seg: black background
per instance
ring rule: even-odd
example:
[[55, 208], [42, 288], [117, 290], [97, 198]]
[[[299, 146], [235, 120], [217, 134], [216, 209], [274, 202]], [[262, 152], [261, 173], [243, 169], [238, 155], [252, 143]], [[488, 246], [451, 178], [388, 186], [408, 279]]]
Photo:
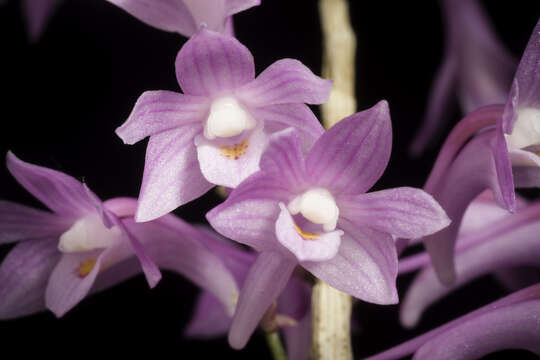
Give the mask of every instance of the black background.
[[[136, 99], [143, 91], [162, 89], [180, 91], [174, 76], [174, 58], [186, 38], [149, 27], [103, 0], [67, 0], [59, 7], [39, 42], [31, 44], [27, 39], [19, 1], [13, 0], [0, 8], [0, 85], [3, 91], [0, 100], [0, 154], [10, 149], [23, 160], [57, 169], [84, 180], [103, 199], [119, 196], [137, 196], [143, 168], [146, 141], [130, 146], [123, 145], [113, 132], [127, 117]], [[0, 322], [0, 358], [15, 350], [21, 359], [30, 354], [77, 357], [96, 356], [158, 354], [180, 359], [222, 357], [270, 359], [262, 335], [256, 334], [244, 351], [237, 352], [229, 348], [224, 338], [212, 341], [187, 340], [181, 336], [190, 314], [198, 289], [179, 276], [166, 273], [157, 288], [150, 291], [141, 275], [105, 292], [86, 299], [60, 320], [48, 312], [17, 320]], [[357, 74], [357, 97], [359, 110], [369, 107], [381, 99], [389, 100], [392, 115], [394, 140], [391, 162], [375, 189], [402, 186], [422, 186], [436, 154], [436, 148], [417, 160], [407, 157], [407, 147], [422, 117], [432, 77], [442, 58], [443, 36], [440, 14], [437, 1], [405, 1], [383, 2], [352, 0], [351, 16], [358, 39]], [[258, 73], [281, 57], [297, 58], [319, 74], [321, 63], [321, 37], [316, 1], [298, 0], [263, 0], [261, 5], [235, 17], [237, 38], [253, 52]], [[358, 330], [353, 337], [356, 358], [380, 351], [504, 295], [503, 289], [493, 280], [487, 278], [473, 283], [428, 311], [419, 328], [413, 331], [402, 331], [397, 322], [397, 306], [383, 307], [360, 302], [354, 309]], [[483, 2], [501, 39], [518, 59], [540, 14], [540, 3], [536, 0]], [[0, 198], [35, 206], [42, 206], [14, 181], [3, 165], [0, 169]], [[192, 222], [204, 222], [204, 214], [221, 200], [211, 192], [203, 197], [177, 210], [177, 214]], [[526, 357], [527, 353], [506, 351], [488, 358]], [[401, 295], [410, 278], [397, 279]], [[0, 251], [5, 255], [10, 246], [4, 246]], [[459, 115], [456, 104], [454, 118]]]

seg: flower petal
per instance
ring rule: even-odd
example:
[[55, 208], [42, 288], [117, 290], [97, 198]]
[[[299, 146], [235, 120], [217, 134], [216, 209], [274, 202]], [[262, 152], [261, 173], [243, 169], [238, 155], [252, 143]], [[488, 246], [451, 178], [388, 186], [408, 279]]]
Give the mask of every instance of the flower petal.
[[225, 5], [226, 10], [226, 14], [227, 16], [231, 16], [235, 14], [248, 9], [252, 7], [260, 5], [261, 1], [262, 0], [226, 0]]
[[277, 61], [272, 64], [265, 70], [253, 81], [247, 84], [238, 90], [237, 94], [242, 100], [252, 106], [265, 106], [274, 104], [297, 103], [322, 104], [328, 100], [332, 83], [332, 81], [323, 79], [315, 75], [304, 65], [300, 61], [292, 59], [283, 59]]
[[390, 115], [387, 101], [381, 101], [369, 110], [357, 113], [342, 120], [321, 136], [312, 149], [308, 156], [306, 162], [309, 176], [313, 179], [317, 179], [318, 185], [332, 190], [331, 192], [336, 195], [340, 193], [353, 195], [363, 193], [373, 186], [385, 170], [390, 156], [392, 139]]
[[369, 226], [379, 231], [403, 238], [417, 238], [434, 233], [449, 225], [450, 220], [444, 211], [432, 196], [422, 190], [408, 187], [402, 187], [359, 195], [355, 197], [345, 197], [338, 199], [341, 215], [358, 224]]
[[281, 249], [285, 251], [275, 238], [275, 222], [279, 213], [278, 203], [291, 201], [293, 195], [287, 186], [281, 183], [279, 179], [262, 172], [258, 172], [247, 179], [236, 188], [229, 196], [226, 201], [210, 211], [206, 216], [212, 227], [221, 234], [236, 241], [250, 246], [259, 251]]
[[57, 171], [25, 162], [18, 159], [13, 153], [8, 152], [6, 158], [7, 167], [10, 172], [22, 186], [50, 209], [56, 213], [68, 218], [74, 219], [95, 209], [87, 194], [83, 184], [72, 177]]
[[529, 188], [540, 187], [540, 168], [536, 167], [524, 166], [513, 167], [514, 183], [517, 188]]
[[205, 180], [200, 170], [193, 139], [202, 129], [197, 126], [185, 126], [175, 129], [166, 131], [151, 137], [148, 144], [143, 178], [136, 217], [136, 221], [148, 221], [159, 217], [200, 196], [209, 190], [213, 185]]
[[126, 122], [115, 131], [118, 136], [127, 144], [133, 144], [141, 140], [146, 137], [171, 129], [186, 125], [197, 123], [202, 124], [203, 120], [209, 109], [209, 104], [207, 99], [203, 97], [192, 96], [180, 94], [170, 91], [147, 91], [140, 96]]
[[191, 95], [216, 96], [229, 94], [236, 89], [254, 79], [254, 68], [253, 57], [247, 48], [234, 38], [216, 33], [202, 28], [182, 47], [176, 59], [176, 74], [178, 82], [185, 93]]
[[23, 0], [23, 8], [28, 34], [30, 41], [37, 41], [43, 33], [46, 26], [60, 2], [59, 0]]
[[183, 1], [173, 0], [162, 0], [158, 1], [152, 0], [106, 0], [121, 8], [139, 20], [153, 27], [163, 30], [173, 32], [177, 32], [185, 36], [189, 36], [193, 34], [197, 31], [197, 26], [189, 8]]
[[261, 124], [243, 139], [239, 139], [233, 142], [220, 140], [208, 140], [202, 135], [198, 135], [195, 139], [195, 144], [197, 147], [197, 155], [201, 171], [206, 180], [213, 184], [220, 185], [231, 188], [235, 188], [246, 178], [259, 170], [259, 162], [262, 154], [267, 143], [267, 135], [265, 134]]
[[226, 335], [231, 324], [231, 317], [227, 315], [227, 313], [218, 299], [209, 293], [204, 292], [198, 297], [192, 317], [183, 333], [188, 337], [195, 338], [211, 338]]
[[60, 258], [60, 253], [57, 249], [58, 240], [55, 238], [47, 238], [36, 240], [23, 242], [16, 245], [9, 253], [0, 266], [0, 319], [9, 319], [29, 315], [46, 309], [44, 298], [45, 290], [49, 276]]
[[397, 275], [398, 265], [396, 249], [391, 236], [363, 226], [359, 227], [341, 218], [338, 226], [346, 233], [342, 236], [338, 254], [331, 259], [323, 262], [302, 262], [301, 265], [316, 276], [338, 290], [345, 292], [364, 301], [380, 304], [394, 304], [398, 302], [398, 297], [395, 283]]
[[510, 95], [507, 101], [502, 122], [502, 126], [505, 133], [511, 133], [515, 122], [517, 118], [519, 108], [527, 107], [540, 108], [540, 20], [536, 25], [522, 57], [514, 78]]
[[295, 255], [298, 261], [323, 261], [331, 259], [337, 254], [341, 240], [342, 231], [334, 231], [327, 233], [320, 234], [316, 239], [304, 239], [295, 228], [295, 224], [288, 210], [283, 203], [279, 203], [281, 210], [275, 225], [276, 236], [280, 243]]
[[71, 221], [67, 221], [63, 218], [57, 215], [47, 212], [25, 206], [10, 202], [0, 200], [0, 244], [8, 243], [17, 241], [41, 238], [46, 237], [56, 237], [69, 228]]
[[297, 263], [275, 252], [265, 251], [260, 254], [250, 270], [241, 291], [236, 310], [233, 318], [229, 335], [229, 344], [236, 349], [240, 349], [244, 347], [254, 331], [262, 317], [269, 307], [280, 294], [285, 287]]

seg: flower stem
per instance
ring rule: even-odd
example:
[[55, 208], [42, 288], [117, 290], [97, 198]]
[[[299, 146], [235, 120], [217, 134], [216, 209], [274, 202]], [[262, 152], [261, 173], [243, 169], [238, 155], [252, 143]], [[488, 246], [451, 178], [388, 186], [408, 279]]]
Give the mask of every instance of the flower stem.
[[[322, 105], [322, 118], [324, 126], [328, 129], [343, 118], [352, 114], [356, 111], [355, 85], [355, 65], [356, 39], [350, 23], [348, 4], [346, 0], [319, 0], [319, 10], [324, 40], [323, 45], [323, 76], [334, 81], [328, 102]], [[335, 289], [317, 278], [312, 295], [312, 337], [311, 358], [315, 360], [352, 360], [353, 356], [350, 335], [350, 322], [352, 307], [352, 300], [350, 296]]]
[[266, 340], [272, 354], [274, 360], [287, 360], [287, 356], [278, 333], [277, 331], [273, 331], [271, 332], [266, 332]]

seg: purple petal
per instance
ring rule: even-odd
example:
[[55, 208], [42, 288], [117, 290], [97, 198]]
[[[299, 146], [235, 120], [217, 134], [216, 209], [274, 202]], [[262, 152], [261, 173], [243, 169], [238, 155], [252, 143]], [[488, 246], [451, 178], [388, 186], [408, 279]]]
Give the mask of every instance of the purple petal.
[[513, 167], [514, 181], [516, 188], [529, 188], [540, 187], [540, 168], [536, 167], [524, 166], [526, 167], [520, 166], [516, 167]]
[[138, 211], [136, 217], [137, 221], [148, 221], [159, 217], [200, 196], [209, 190], [213, 185], [205, 180], [200, 170], [193, 139], [202, 129], [197, 126], [185, 126], [155, 135], [150, 138], [147, 149], [143, 179], [139, 199]]
[[185, 125], [198, 123], [202, 125], [204, 118], [209, 110], [209, 104], [207, 99], [203, 97], [184, 95], [169, 91], [147, 91], [140, 96], [135, 105], [129, 117], [123, 125], [116, 129], [116, 134], [127, 144], [133, 144], [148, 136]]
[[231, 94], [234, 90], [254, 79], [254, 68], [253, 57], [247, 48], [234, 38], [207, 30], [203, 28], [198, 32], [182, 47], [176, 59], [176, 74], [178, 82], [185, 93], [191, 95], [215, 96]]
[[296, 263], [278, 253], [269, 251], [261, 252], [249, 272], [241, 291], [229, 334], [229, 344], [236, 349], [240, 349], [244, 347], [256, 328], [263, 315], [285, 287], [296, 265]]
[[525, 349], [540, 355], [540, 318], [530, 315], [540, 313], [540, 300], [536, 300], [513, 305], [483, 314], [457, 325], [423, 345], [416, 353], [414, 359], [443, 359], [461, 360], [478, 359], [490, 353], [506, 349]]
[[289, 189], [294, 192], [302, 188], [304, 184], [305, 172], [305, 161], [300, 138], [298, 132], [292, 128], [287, 128], [271, 136], [267, 147], [260, 161], [260, 165], [264, 172], [273, 174], [279, 177], [283, 183], [288, 185]]
[[211, 338], [226, 335], [231, 324], [231, 317], [227, 315], [227, 313], [217, 298], [206, 292], [204, 292], [198, 297], [192, 317], [184, 332], [186, 336], [194, 338]]
[[20, 243], [15, 246], [3, 261], [0, 267], [0, 319], [9, 319], [29, 315], [33, 313], [45, 310], [45, 303], [44, 298], [45, 290], [49, 276], [60, 258], [60, 253], [57, 249], [58, 240], [55, 238], [47, 238]]
[[338, 199], [341, 214], [355, 223], [371, 227], [382, 232], [388, 233], [397, 237], [410, 238], [417, 238], [434, 233], [449, 225], [450, 220], [444, 211], [432, 196], [422, 190], [408, 187], [397, 188], [364, 194], [351, 198]]
[[226, 0], [225, 5], [226, 11], [226, 15], [229, 16], [233, 15], [240, 12], [248, 9], [252, 7], [260, 5], [261, 1], [262, 0]]
[[308, 156], [306, 162], [309, 176], [316, 181], [322, 187], [330, 189], [335, 196], [339, 193], [351, 195], [363, 193], [373, 186], [385, 170], [390, 156], [392, 139], [390, 115], [387, 101], [381, 101], [369, 110], [357, 113], [342, 120], [321, 136], [312, 149]]
[[364, 226], [359, 227], [345, 220], [341, 219], [337, 226], [346, 233], [342, 236], [338, 254], [331, 259], [323, 262], [302, 262], [301, 265], [316, 276], [338, 290], [345, 292], [364, 301], [380, 304], [394, 304], [398, 302], [398, 297], [395, 283], [397, 275], [398, 265], [396, 249], [392, 237], [387, 234], [376, 231]]
[[258, 172], [247, 179], [230, 194], [226, 201], [210, 211], [206, 216], [212, 227], [221, 234], [236, 241], [250, 246], [260, 251], [282, 249], [286, 251], [277, 241], [275, 237], [275, 225], [279, 212], [278, 202], [288, 203], [292, 199], [293, 195], [287, 186], [280, 182], [280, 179], [269, 175], [263, 172]]
[[313, 144], [324, 132], [323, 127], [308, 106], [304, 104], [279, 104], [262, 107], [251, 108], [249, 111], [254, 118], [265, 122], [265, 129], [270, 127], [273, 124], [280, 125], [284, 127], [293, 127], [302, 134], [303, 146], [304, 149], [309, 149]]
[[56, 213], [68, 218], [74, 219], [95, 209], [87, 194], [83, 184], [72, 177], [54, 170], [27, 163], [19, 159], [12, 153], [8, 152], [6, 158], [7, 167], [10, 172], [25, 189], [37, 198], [50, 209]]
[[519, 64], [505, 108], [502, 127], [505, 133], [511, 133], [515, 122], [517, 118], [519, 108], [529, 107], [540, 108], [540, 20], [536, 25]]
[[177, 32], [185, 36], [189, 36], [193, 34], [197, 31], [197, 26], [189, 8], [183, 1], [173, 0], [106, 0], [121, 8], [139, 20], [153, 27], [163, 30], [173, 32]]
[[206, 180], [213, 184], [220, 185], [231, 188], [235, 188], [246, 178], [259, 170], [259, 162], [262, 154], [267, 143], [267, 136], [264, 132], [262, 126], [258, 126], [248, 135], [245, 138], [236, 140], [234, 142], [221, 140], [208, 140], [202, 135], [195, 137], [195, 144], [197, 147], [197, 155], [201, 171]]
[[56, 237], [69, 228], [71, 222], [57, 215], [47, 212], [35, 209], [18, 204], [0, 200], [0, 244], [8, 243], [16, 241], [26, 240], [47, 237]]
[[316, 239], [304, 239], [295, 228], [296, 225], [291, 215], [283, 203], [279, 203], [281, 211], [275, 224], [276, 234], [277, 238], [281, 244], [294, 254], [299, 261], [322, 261], [329, 260], [337, 254], [341, 240], [342, 231], [335, 231], [320, 234]]
[[26, 22], [28, 34], [30, 41], [37, 41], [40, 37], [55, 10], [60, 3], [60, 0], [23, 0], [23, 10]]
[[499, 190], [494, 193], [499, 203], [506, 207], [511, 212], [515, 212], [515, 194], [512, 171], [512, 165], [503, 132], [499, 122], [495, 131], [495, 142], [492, 149], [495, 165]]
[[329, 95], [332, 84], [332, 81], [323, 79], [313, 74], [307, 67], [297, 60], [289, 59], [282, 59], [272, 64], [265, 70], [253, 81], [247, 84], [237, 91], [238, 96], [246, 103], [252, 106], [265, 106], [274, 104], [297, 103], [322, 104], [328, 100]]

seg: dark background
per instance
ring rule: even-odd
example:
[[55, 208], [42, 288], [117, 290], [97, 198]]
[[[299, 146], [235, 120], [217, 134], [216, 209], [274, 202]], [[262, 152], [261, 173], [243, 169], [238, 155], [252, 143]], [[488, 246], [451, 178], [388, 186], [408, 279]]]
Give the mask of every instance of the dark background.
[[[23, 160], [60, 170], [85, 181], [103, 199], [119, 196], [137, 196], [142, 174], [146, 141], [130, 146], [123, 145], [113, 130], [124, 122], [137, 98], [143, 91], [162, 89], [180, 91], [174, 76], [174, 58], [186, 38], [149, 27], [105, 1], [66, 0], [58, 9], [40, 40], [33, 44], [28, 41], [18, 1], [12, 0], [0, 8], [0, 80], [3, 91], [0, 100], [0, 155], [10, 149]], [[198, 289], [177, 275], [165, 273], [162, 281], [153, 291], [149, 290], [141, 275], [103, 293], [87, 298], [60, 320], [49, 312], [17, 320], [0, 322], [0, 356], [15, 350], [20, 358], [33, 354], [77, 357], [88, 356], [108, 357], [115, 353], [130, 356], [159, 352], [174, 358], [233, 357], [237, 359], [270, 359], [262, 336], [257, 333], [244, 351], [236, 352], [229, 348], [224, 338], [212, 341], [187, 340], [182, 337], [182, 329], [188, 321]], [[436, 148], [417, 160], [407, 157], [407, 147], [422, 117], [433, 74], [441, 61], [443, 45], [442, 23], [437, 1], [404, 1], [384, 2], [353, 0], [351, 6], [352, 19], [358, 38], [357, 74], [357, 97], [359, 109], [365, 109], [383, 98], [389, 101], [392, 115], [394, 140], [392, 156], [388, 169], [375, 188], [422, 186], [436, 154]], [[258, 73], [281, 57], [297, 58], [318, 74], [321, 64], [321, 37], [316, 1], [296, 0], [263, 0], [261, 5], [235, 17], [237, 38], [253, 52]], [[397, 323], [397, 306], [382, 307], [360, 302], [354, 309], [359, 330], [353, 337], [356, 358], [380, 351], [504, 295], [504, 290], [493, 280], [487, 278], [475, 282], [428, 311], [417, 331], [403, 331]], [[483, 2], [501, 39], [518, 59], [540, 15], [540, 4], [537, 0]], [[2, 165], [0, 169], [0, 198], [40, 207], [39, 203], [17, 184]], [[211, 193], [177, 210], [177, 214], [192, 222], [204, 222], [204, 214], [221, 200]], [[525, 352], [503, 352], [488, 358], [527, 357]], [[397, 279], [401, 295], [411, 277]], [[0, 258], [10, 249], [5, 245], [0, 251]], [[459, 115], [456, 104], [454, 118]]]

